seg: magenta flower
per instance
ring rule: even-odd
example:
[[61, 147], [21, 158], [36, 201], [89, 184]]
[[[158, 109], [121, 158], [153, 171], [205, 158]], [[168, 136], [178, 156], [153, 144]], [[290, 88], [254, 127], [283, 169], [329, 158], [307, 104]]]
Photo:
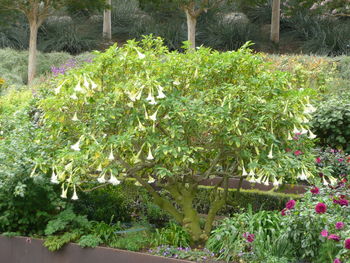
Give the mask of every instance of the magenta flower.
[[342, 222], [337, 222], [335, 225], [336, 229], [338, 229], [339, 230], [344, 228], [345, 224]]
[[341, 206], [348, 206], [349, 204], [348, 200], [346, 199], [340, 199], [338, 200], [333, 200], [333, 202], [339, 204]]
[[295, 156], [298, 156], [302, 154], [303, 153], [299, 150], [296, 150], [294, 153]]
[[309, 191], [313, 194], [319, 194], [319, 192], [320, 192], [318, 187], [315, 187], [313, 188]]
[[244, 239], [245, 238], [247, 242], [252, 243], [254, 241], [255, 235], [253, 234], [248, 233], [250, 232], [245, 232], [243, 235]]
[[318, 203], [315, 207], [315, 209], [316, 213], [321, 214], [325, 213], [327, 211], [327, 207], [326, 204], [322, 203]]
[[344, 247], [349, 250], [350, 250], [350, 239], [346, 239], [344, 243]]
[[317, 164], [321, 163], [321, 158], [319, 157], [316, 158], [316, 163], [319, 163]]
[[339, 158], [338, 161], [339, 162], [343, 162], [345, 160], [343, 158]]
[[286, 214], [287, 209], [285, 208], [281, 211], [281, 215], [283, 216], [287, 215]]
[[328, 233], [329, 234], [327, 230], [325, 230], [325, 229], [321, 231], [321, 236], [326, 237], [328, 237]]
[[334, 263], [343, 263], [339, 260], [341, 259], [335, 258], [333, 262]]
[[340, 236], [334, 234], [330, 234], [328, 237], [329, 240], [340, 241]]
[[289, 210], [294, 208], [296, 203], [296, 201], [294, 200], [289, 200], [286, 204], [286, 209], [288, 209]]

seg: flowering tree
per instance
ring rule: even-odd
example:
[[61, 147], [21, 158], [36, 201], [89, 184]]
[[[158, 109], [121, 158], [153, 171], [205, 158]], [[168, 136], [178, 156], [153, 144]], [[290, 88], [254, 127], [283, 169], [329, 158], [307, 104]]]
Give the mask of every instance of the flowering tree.
[[[31, 84], [35, 76], [36, 72], [36, 64], [37, 42], [37, 38], [38, 30], [45, 20], [51, 15], [54, 10], [59, 9], [65, 6], [74, 4], [75, 7], [79, 3], [81, 8], [84, 8], [85, 4], [86, 4], [84, 0], [75, 1], [71, 0], [0, 0], [0, 9], [4, 9], [17, 11], [23, 13], [26, 17], [28, 21], [30, 30], [29, 48], [28, 71], [28, 84]], [[102, 0], [97, 0], [99, 1], [95, 1], [95, 5], [100, 2], [100, 5], [102, 5]]]
[[[273, 70], [257, 55], [253, 55], [246, 46], [236, 52], [218, 53], [202, 47], [196, 52], [169, 52], [161, 40], [147, 37], [139, 43], [130, 40], [123, 48], [112, 47], [105, 53], [99, 54], [93, 62], [80, 69], [74, 69], [59, 77], [51, 94], [39, 103], [43, 113], [42, 123], [46, 140], [57, 149], [52, 155], [53, 163], [48, 163], [51, 158], [39, 160], [37, 166], [52, 172], [52, 183], [62, 182], [62, 197], [67, 197], [68, 189], [73, 189], [73, 199], [77, 199], [77, 188], [83, 188], [86, 181], [117, 184], [127, 178], [133, 178], [152, 195], [155, 203], [170, 214], [188, 230], [195, 244], [203, 243], [209, 236], [216, 213], [224, 206], [228, 190], [228, 178], [236, 176], [246, 178], [252, 182], [273, 183], [276, 187], [288, 179], [294, 180], [311, 178], [314, 167], [314, 157], [310, 152], [311, 143], [307, 137], [315, 138], [308, 128], [308, 122], [314, 109], [309, 101], [310, 90], [293, 87], [293, 79], [291, 75]], [[200, 217], [193, 203], [201, 181], [217, 176], [222, 178], [213, 188], [212, 194], [207, 199], [211, 204], [204, 228], [200, 223]], [[287, 150], [300, 140], [293, 138], [293, 132], [305, 137], [304, 142], [298, 146], [298, 154]]]

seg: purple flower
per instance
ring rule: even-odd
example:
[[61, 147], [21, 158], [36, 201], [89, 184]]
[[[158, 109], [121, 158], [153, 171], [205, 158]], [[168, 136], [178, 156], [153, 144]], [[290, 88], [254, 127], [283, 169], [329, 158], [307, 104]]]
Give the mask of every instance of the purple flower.
[[339, 260], [341, 259], [335, 258], [333, 262], [334, 263], [343, 263]]
[[296, 201], [294, 200], [289, 200], [286, 204], [286, 209], [288, 209], [289, 210], [294, 208], [296, 203]]
[[312, 188], [310, 191], [312, 194], [319, 194], [319, 188], [317, 187]]
[[327, 211], [327, 207], [326, 204], [322, 203], [318, 203], [315, 207], [315, 209], [316, 213], [321, 214], [325, 213]]
[[336, 229], [338, 229], [339, 230], [344, 228], [345, 224], [342, 222], [337, 222], [335, 225]]
[[321, 231], [321, 236], [326, 237], [328, 237], [328, 233], [329, 234], [327, 230], [325, 230], [325, 229]]
[[328, 237], [329, 240], [331, 240], [331, 239], [335, 241], [340, 241], [340, 236], [334, 234], [330, 234]]

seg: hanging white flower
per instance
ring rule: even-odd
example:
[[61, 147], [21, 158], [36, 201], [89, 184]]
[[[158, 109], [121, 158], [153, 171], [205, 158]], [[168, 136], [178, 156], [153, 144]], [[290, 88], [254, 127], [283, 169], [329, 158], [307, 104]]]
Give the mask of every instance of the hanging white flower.
[[267, 176], [265, 180], [263, 183], [264, 185], [269, 186], [269, 179]]
[[167, 97], [166, 96], [163, 92], [163, 87], [159, 86], [158, 89], [158, 94], [157, 98], [160, 99]]
[[246, 172], [244, 165], [242, 168], [242, 176], [247, 176], [248, 175], [247, 170]]
[[303, 134], [305, 134], [309, 131], [307, 130], [303, 127], [301, 125], [301, 129], [300, 133]]
[[155, 182], [155, 179], [153, 177], [149, 176], [148, 183], [150, 184]]
[[149, 116], [149, 120], [150, 119], [154, 121], [158, 120], [157, 119], [157, 116], [158, 108], [155, 113], [153, 115]]
[[90, 86], [90, 85], [85, 76], [84, 77], [84, 85], [83, 83], [84, 87], [89, 88]]
[[69, 97], [73, 99], [73, 100], [77, 100], [78, 98], [76, 94], [77, 93], [72, 93], [74, 94]]
[[79, 121], [78, 117], [77, 116], [77, 112], [75, 112], [74, 117], [73, 115], [72, 121]]
[[310, 114], [316, 111], [316, 108], [310, 104], [307, 104], [304, 109], [304, 113], [306, 114]]
[[326, 180], [324, 176], [323, 177], [323, 185], [325, 186], [329, 185], [329, 184]]
[[54, 171], [53, 170], [52, 175], [50, 181], [51, 183], [55, 184], [59, 184], [58, 178]]
[[172, 83], [177, 86], [181, 84], [178, 80], [176, 80]]
[[308, 130], [309, 134], [308, 138], [311, 139], [315, 139], [317, 137], [313, 132], [312, 134], [311, 130]]
[[118, 185], [121, 183], [114, 175], [113, 176], [111, 172], [111, 178], [110, 176], [109, 183], [111, 183], [113, 185]]
[[145, 107], [144, 105], [145, 114], [145, 118], [146, 120], [149, 119], [149, 116]]
[[271, 159], [275, 158], [273, 156], [273, 144], [271, 144], [271, 148], [269, 153], [267, 157], [270, 159]]
[[306, 181], [307, 179], [306, 173], [305, 173], [304, 169], [302, 169], [300, 174], [299, 174], [297, 178], [301, 180]]
[[330, 184], [334, 186], [335, 185], [337, 184], [337, 180], [332, 176], [329, 176], [328, 179], [330, 180]]
[[305, 123], [309, 123], [309, 119], [307, 119], [304, 115], [303, 120], [302, 122]]
[[103, 175], [101, 176], [96, 180], [100, 183], [102, 183], [100, 184], [106, 183], [105, 175]]
[[62, 85], [58, 86], [58, 87], [54, 89], [54, 92], [56, 95], [59, 94], [59, 93], [61, 89]]
[[80, 151], [81, 150], [80, 147], [80, 140], [78, 140], [78, 142], [71, 146], [71, 149], [75, 151]]
[[276, 177], [274, 177], [273, 187], [274, 186], [279, 186], [280, 184]]
[[111, 149], [108, 159], [108, 160], [112, 161], [116, 158], [114, 158], [113, 150]]
[[154, 158], [152, 154], [151, 148], [149, 146], [149, 151], [148, 155], [146, 159], [149, 160], [153, 160]]
[[255, 181], [257, 183], [261, 184], [263, 176], [264, 175], [261, 175], [258, 177], [257, 178]]
[[79, 199], [77, 194], [76, 191], [76, 186], [75, 185], [73, 186], [74, 190], [73, 195], [71, 199], [74, 200], [78, 200]]
[[67, 198], [68, 186], [67, 187], [65, 190], [64, 185], [63, 183], [62, 188], [61, 198]]
[[135, 183], [135, 186], [142, 186], [142, 184], [140, 184], [137, 180]]
[[140, 131], [144, 131], [145, 129], [145, 128], [142, 124], [140, 120], [138, 118], [138, 128]]
[[147, 56], [143, 54], [137, 50], [136, 49], [138, 56], [139, 59], [143, 59]]
[[98, 86], [95, 82], [91, 80], [91, 89], [93, 89], [93, 90], [97, 88]]
[[289, 132], [288, 135], [288, 140], [293, 140], [293, 138]]
[[102, 172], [102, 164], [99, 164], [98, 168], [97, 169], [98, 172]]
[[295, 124], [294, 126], [293, 133], [296, 134], [301, 132], [296, 128]]
[[74, 90], [74, 91], [83, 93], [86, 91], [81, 87], [80, 80], [75, 87]]

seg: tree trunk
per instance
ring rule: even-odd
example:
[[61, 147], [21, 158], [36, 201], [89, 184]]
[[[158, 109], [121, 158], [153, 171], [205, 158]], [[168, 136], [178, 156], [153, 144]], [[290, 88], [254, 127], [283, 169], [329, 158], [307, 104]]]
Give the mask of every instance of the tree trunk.
[[189, 11], [190, 10], [185, 10], [187, 21], [188, 36], [188, 40], [190, 43], [190, 47], [193, 49], [195, 49], [196, 44], [195, 40], [196, 36], [196, 29], [197, 19], [196, 17], [191, 15]]
[[28, 69], [28, 85], [31, 85], [33, 80], [34, 80], [36, 72], [37, 50], [37, 39], [39, 24], [35, 21], [29, 21], [30, 27], [30, 33], [29, 50]]
[[280, 40], [280, 0], [273, 0], [272, 10], [271, 29], [271, 41], [276, 44], [278, 44]]
[[107, 40], [111, 40], [112, 38], [112, 32], [111, 17], [111, 1], [113, 0], [106, 0], [106, 4], [110, 6], [110, 8], [104, 10], [103, 28], [103, 37]]

